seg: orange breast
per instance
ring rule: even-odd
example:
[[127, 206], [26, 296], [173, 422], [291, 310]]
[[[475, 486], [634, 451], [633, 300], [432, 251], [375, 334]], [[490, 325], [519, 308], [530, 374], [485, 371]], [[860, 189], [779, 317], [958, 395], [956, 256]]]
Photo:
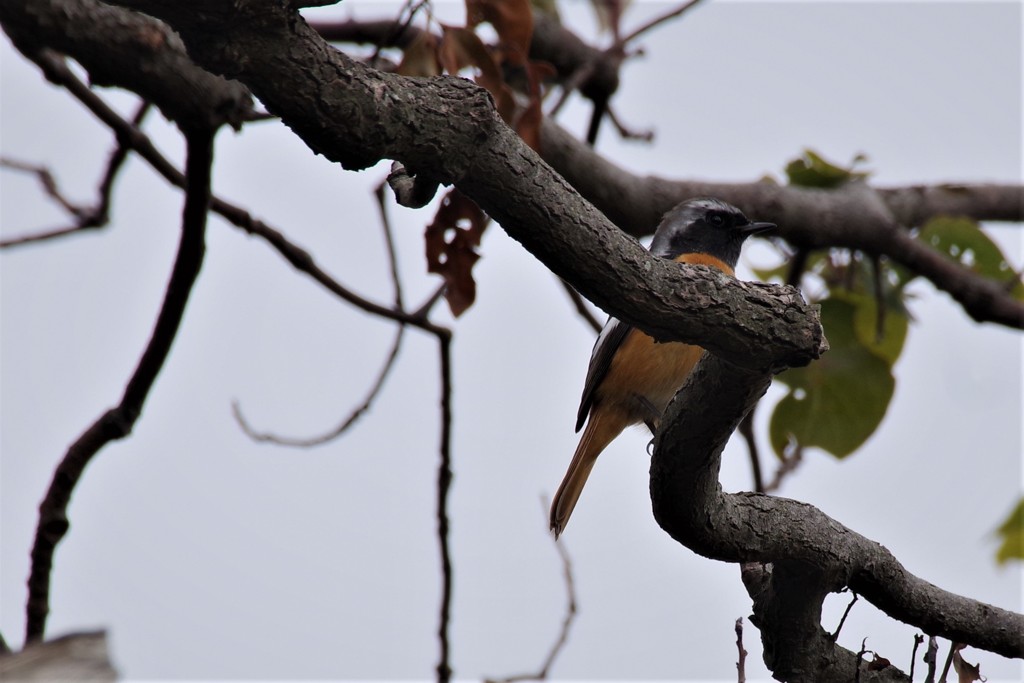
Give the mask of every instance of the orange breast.
[[[607, 374], [596, 393], [596, 401], [627, 413], [631, 422], [642, 422], [647, 418], [637, 406], [643, 402], [649, 403], [657, 412], [658, 417], [681, 386], [703, 353], [703, 348], [678, 342], [656, 343], [653, 338], [634, 328], [629, 333], [613, 358]], [[677, 262], [712, 266], [730, 275], [734, 274], [733, 269], [718, 259], [705, 254], [684, 254], [677, 258]]]

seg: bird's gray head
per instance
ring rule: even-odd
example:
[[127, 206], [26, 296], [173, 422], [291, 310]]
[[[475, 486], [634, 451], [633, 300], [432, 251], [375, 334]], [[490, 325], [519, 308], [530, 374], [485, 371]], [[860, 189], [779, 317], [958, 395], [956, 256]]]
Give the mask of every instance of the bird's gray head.
[[715, 257], [735, 269], [743, 242], [749, 235], [775, 229], [775, 224], [763, 222], [751, 222], [738, 208], [714, 198], [698, 198], [683, 202], [666, 213], [656, 231], [650, 247], [651, 252], [663, 258], [674, 259], [684, 253], [702, 253]]

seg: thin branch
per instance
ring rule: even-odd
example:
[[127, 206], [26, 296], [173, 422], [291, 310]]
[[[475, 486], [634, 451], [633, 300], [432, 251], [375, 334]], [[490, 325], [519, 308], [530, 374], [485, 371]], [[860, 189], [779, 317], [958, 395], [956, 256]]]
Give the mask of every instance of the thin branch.
[[46, 195], [60, 205], [66, 212], [79, 219], [88, 214], [88, 209], [81, 205], [77, 204], [66, 198], [59, 188], [55, 178], [48, 168], [22, 161], [15, 160], [11, 158], [0, 156], [0, 166], [36, 176]]
[[594, 315], [587, 306], [585, 301], [581, 295], [568, 283], [560, 278], [559, 281], [565, 290], [579, 315], [594, 331], [599, 333], [603, 326], [601, 322]]
[[[543, 665], [540, 678], [546, 678], [552, 666], [567, 642], [569, 634], [577, 613], [577, 600], [571, 562], [565, 543], [559, 543], [552, 535], [552, 541], [556, 548], [562, 563], [563, 573], [567, 594], [567, 606], [559, 634]], [[542, 499], [542, 506], [545, 517], [550, 505], [549, 501]]]
[[738, 652], [737, 671], [737, 683], [745, 683], [746, 679], [745, 670], [745, 660], [748, 653], [743, 646], [743, 618], [741, 617], [736, 619], [735, 625], [736, 643]]
[[858, 599], [857, 593], [853, 591], [853, 598], [847, 606], [834, 633], [830, 636], [833, 642], [837, 641], [842, 628], [852, 608]]
[[786, 281], [787, 284], [799, 288], [804, 273], [806, 269], [809, 254], [809, 250], [805, 248], [798, 248], [791, 259]]
[[938, 649], [938, 645], [935, 636], [929, 636], [927, 649], [923, 658], [924, 662], [928, 665], [927, 673], [925, 683], [935, 683], [935, 679], [937, 663]]
[[946, 683], [948, 674], [952, 664], [954, 654], [957, 648], [957, 643], [953, 642], [950, 642], [950, 647], [939, 679], [939, 683]]
[[426, 319], [432, 309], [443, 297], [447, 289], [447, 285], [442, 283], [424, 302], [421, 306], [414, 310], [412, 314], [414, 318], [419, 318]]
[[[393, 40], [396, 36], [406, 32], [411, 25], [418, 11], [427, 4], [426, 0], [406, 0], [399, 14], [394, 21], [385, 39], [378, 42], [370, 61], [371, 63], [375, 63], [380, 56], [381, 50]], [[401, 20], [402, 15], [408, 12], [408, 15], [404, 21]]]
[[[338, 297], [368, 313], [401, 322], [435, 334], [437, 327], [424, 318], [380, 305], [364, 298], [340, 284], [318, 266], [310, 253], [293, 244], [280, 232], [254, 217], [245, 209], [214, 196], [211, 201], [211, 210], [248, 233], [262, 238], [278, 251], [293, 267], [309, 276]], [[167, 181], [183, 189], [186, 184], [185, 176], [156, 148], [148, 137], [125, 120], [82, 82], [52, 53], [44, 53], [36, 56], [38, 63], [52, 82], [62, 85], [107, 125]]]
[[210, 198], [210, 183], [213, 153], [213, 131], [187, 131], [186, 136], [187, 146], [186, 175], [187, 179], [181, 241], [163, 303], [150, 339], [118, 405], [106, 411], [71, 445], [56, 470], [40, 509], [39, 522], [31, 554], [31, 570], [28, 582], [29, 594], [26, 610], [26, 644], [42, 640], [49, 610], [50, 581], [55, 549], [69, 529], [67, 510], [74, 489], [92, 458], [109, 442], [129, 435], [142, 410], [148, 394], [168, 355], [181, 323], [188, 300], [203, 261], [205, 228]]
[[437, 504], [437, 530], [440, 549], [442, 576], [442, 590], [438, 631], [440, 650], [440, 657], [436, 669], [438, 683], [448, 683], [453, 673], [449, 661], [449, 631], [452, 585], [452, 566], [449, 545], [449, 521], [447, 511], [448, 494], [452, 479], [451, 460], [451, 430], [452, 414], [451, 409], [452, 379], [450, 349], [451, 333], [445, 330], [436, 334], [439, 344], [442, 393], [441, 398], [441, 424], [440, 457], [437, 482], [438, 495]]
[[631, 42], [648, 31], [656, 27], [681, 15], [699, 3], [701, 0], [689, 0], [681, 5], [645, 23], [621, 39], [620, 44], [625, 45]]
[[393, 20], [381, 20], [361, 21], [349, 19], [342, 21], [308, 21], [310, 27], [321, 35], [326, 41], [362, 44], [370, 44], [381, 47], [394, 47], [405, 49], [425, 31], [408, 23], [398, 31], [393, 30], [401, 24]]
[[575, 70], [568, 78], [563, 81], [559, 98], [547, 113], [547, 117], [555, 117], [561, 110], [573, 92], [577, 90], [591, 75], [594, 72], [595, 66], [593, 62], [587, 62]]
[[[253, 440], [287, 446], [307, 448], [319, 445], [336, 439], [349, 429], [369, 408], [382, 388], [385, 381], [396, 361], [406, 325], [400, 322], [391, 349], [374, 383], [363, 401], [335, 428], [319, 436], [302, 438], [279, 436], [269, 432], [257, 432], [245, 419], [237, 401], [232, 403], [232, 412], [242, 431]], [[397, 260], [397, 253], [394, 238], [386, 208], [386, 182], [380, 184], [374, 192], [380, 213], [389, 265], [394, 291], [394, 302], [395, 310], [404, 310], [403, 291]], [[443, 287], [435, 296], [428, 299], [428, 304], [414, 315], [425, 319], [432, 306], [443, 292]]]
[[243, 415], [238, 401], [232, 401], [232, 413], [242, 431], [254, 441], [290, 447], [309, 448], [326, 443], [338, 438], [356, 423], [370, 408], [383, 386], [397, 359], [406, 326], [399, 324], [390, 350], [373, 384], [361, 403], [340, 423], [331, 430], [320, 435], [311, 437], [290, 437], [277, 435], [270, 432], [262, 432], [255, 430]]
[[802, 461], [802, 448], [798, 444], [790, 455], [783, 455], [782, 460], [775, 473], [771, 481], [764, 485], [764, 493], [772, 493], [780, 489], [785, 478], [797, 470]]
[[[569, 634], [577, 613], [577, 600], [570, 557], [564, 543], [560, 543], [550, 534], [546, 534], [551, 538], [561, 560], [567, 596], [567, 605], [558, 636], [545, 659], [539, 671], [532, 673], [521, 674], [499, 679], [485, 679], [485, 683], [512, 683], [529, 680], [546, 680], [552, 667], [568, 640]], [[550, 506], [550, 502], [543, 494], [540, 500], [544, 516], [546, 533], [547, 513]]]
[[[127, 158], [129, 147], [119, 138], [116, 145], [110, 156], [103, 176], [98, 187], [98, 197], [96, 203], [91, 206], [74, 204], [61, 193], [54, 177], [47, 168], [0, 157], [0, 166], [33, 173], [37, 175], [46, 193], [65, 209], [76, 220], [72, 225], [31, 235], [4, 240], [0, 240], [0, 248], [6, 248], [44, 241], [86, 230], [104, 227], [109, 224], [111, 198], [114, 181]], [[144, 102], [139, 107], [132, 121], [134, 128], [139, 127], [150, 108], [149, 104]]]
[[760, 461], [760, 458], [754, 426], [754, 415], [757, 407], [756, 403], [745, 416], [739, 425], [738, 430], [741, 435], [747, 443], [749, 457], [751, 462], [752, 473], [754, 486], [753, 490], [758, 493], [765, 493], [765, 488]]
[[881, 343], [885, 335], [885, 322], [887, 314], [887, 306], [884, 288], [883, 270], [884, 266], [881, 258], [876, 253], [869, 256], [871, 267], [872, 283], [876, 305], [875, 336], [875, 343]]
[[914, 639], [914, 643], [912, 651], [909, 673], [910, 678], [912, 683], [913, 680], [916, 662], [916, 654], [920, 645], [924, 642], [924, 636], [921, 634], [915, 634]]
[[857, 653], [856, 660], [856, 665], [854, 679], [854, 683], [860, 683], [861, 670], [864, 657], [868, 652], [866, 649], [866, 642], [867, 638], [865, 637], [862, 641], [861, 647]]
[[382, 228], [384, 235], [387, 254], [394, 292], [394, 305], [397, 310], [404, 310], [403, 289], [398, 265], [397, 250], [392, 228], [386, 207], [386, 200], [387, 194], [385, 188], [387, 184], [386, 181], [378, 185], [374, 193], [379, 208]]
[[654, 140], [654, 130], [635, 130], [626, 126], [620, 119], [616, 113], [614, 108], [608, 105], [605, 113], [614, 126], [621, 137], [626, 140], [635, 140], [649, 143]]

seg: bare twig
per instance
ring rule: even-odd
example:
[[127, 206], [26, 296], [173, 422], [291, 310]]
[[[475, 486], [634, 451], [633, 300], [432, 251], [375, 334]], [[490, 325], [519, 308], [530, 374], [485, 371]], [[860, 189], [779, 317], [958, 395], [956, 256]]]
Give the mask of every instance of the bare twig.
[[380, 213], [381, 224], [385, 239], [385, 243], [394, 291], [394, 304], [396, 309], [404, 310], [403, 290], [398, 266], [397, 251], [392, 228], [386, 207], [386, 193], [385, 189], [386, 181], [378, 185], [374, 193]]
[[619, 119], [614, 109], [610, 105], [606, 107], [606, 115], [616, 128], [622, 138], [628, 140], [637, 140], [643, 142], [652, 142], [654, 138], [654, 130], [636, 130], [628, 127]]
[[886, 297], [883, 290], [884, 282], [882, 271], [884, 267], [882, 260], [877, 254], [869, 255], [872, 271], [872, 282], [876, 304], [876, 316], [875, 343], [881, 343], [885, 335], [885, 321], [887, 313]]
[[[564, 543], [560, 543], [552, 536], [548, 534], [551, 538], [562, 562], [563, 574], [567, 595], [567, 606], [559, 634], [548, 654], [542, 666], [537, 672], [516, 675], [499, 679], [485, 679], [485, 683], [512, 683], [529, 680], [546, 680], [551, 668], [567, 641], [574, 620], [577, 613], [577, 601], [570, 557]], [[547, 520], [547, 512], [550, 507], [550, 501], [542, 494], [541, 503], [546, 532]]]
[[957, 643], [951, 641], [949, 650], [939, 679], [939, 683], [946, 683], [948, 674], [952, 664], [954, 654], [957, 649]]
[[451, 377], [450, 332], [444, 330], [436, 334], [439, 344], [442, 392], [441, 399], [441, 425], [440, 458], [437, 483], [438, 492], [437, 509], [437, 529], [440, 549], [442, 576], [442, 591], [438, 632], [440, 647], [440, 657], [436, 669], [438, 683], [448, 683], [453, 673], [449, 663], [449, 631], [452, 583], [452, 567], [448, 541], [449, 523], [447, 512], [447, 499], [452, 478], [451, 461]]
[[867, 638], [865, 637], [862, 641], [861, 647], [856, 656], [856, 665], [854, 679], [854, 683], [859, 683], [863, 660], [868, 651], [866, 649], [866, 642]]
[[[65, 209], [74, 219], [74, 223], [69, 226], [21, 237], [0, 241], [0, 248], [8, 248], [47, 240], [86, 230], [104, 227], [109, 223], [109, 214], [113, 184], [128, 155], [129, 147], [122, 139], [118, 139], [117, 144], [110, 156], [103, 176], [99, 184], [97, 203], [91, 206], [75, 204], [63, 196], [52, 174], [47, 168], [0, 157], [0, 166], [37, 174], [46, 193]], [[144, 102], [139, 107], [132, 121], [132, 126], [138, 129], [150, 108], [149, 104]]]
[[782, 461], [776, 471], [771, 481], [767, 482], [764, 486], [764, 493], [771, 493], [776, 491], [781, 488], [782, 483], [786, 476], [794, 472], [798, 468], [802, 461], [802, 449], [799, 445], [793, 449], [792, 454], [783, 456]]
[[916, 662], [916, 654], [919, 647], [924, 642], [924, 636], [921, 634], [915, 634], [914, 639], [914, 643], [912, 651], [909, 675], [912, 683], [913, 680]]
[[[261, 237], [279, 252], [293, 267], [309, 276], [333, 294], [368, 313], [400, 322], [434, 333], [439, 329], [423, 317], [386, 307], [364, 298], [337, 282], [317, 265], [311, 254], [291, 242], [280, 232], [254, 217], [245, 209], [214, 196], [211, 200], [211, 210], [250, 234]], [[107, 125], [166, 180], [176, 186], [185, 188], [185, 176], [159, 152], [148, 137], [122, 118], [73, 74], [62, 61], [49, 52], [37, 56], [37, 61], [51, 81], [64, 86], [102, 121]]]
[[631, 32], [621, 39], [620, 44], [625, 45], [637, 38], [648, 31], [664, 23], [681, 15], [699, 3], [701, 0], [689, 0], [681, 5], [647, 22]]
[[447, 287], [443, 282], [424, 302], [421, 306], [414, 310], [412, 314], [414, 318], [420, 318], [425, 319], [434, 305], [443, 298]]
[[[381, 50], [392, 43], [396, 37], [407, 31], [419, 10], [429, 3], [425, 0], [406, 0], [399, 14], [395, 19], [387, 35], [376, 44], [374, 52], [371, 59], [371, 63], [375, 63], [380, 56]], [[403, 21], [402, 16], [408, 12], [408, 16]]]
[[754, 415], [758, 404], [755, 404], [739, 424], [738, 430], [746, 442], [748, 447], [748, 452], [751, 464], [754, 486], [754, 491], [758, 493], [765, 493], [765, 487], [761, 468], [760, 459], [754, 427]]
[[575, 91], [593, 74], [595, 67], [594, 62], [588, 62], [575, 70], [568, 79], [563, 82], [561, 86], [561, 94], [556, 102], [548, 112], [546, 116], [555, 117], [559, 113], [571, 94]]
[[858, 601], [858, 596], [856, 592], [853, 592], [853, 598], [847, 606], [834, 633], [830, 636], [833, 642], [837, 641], [842, 628], [853, 606]]
[[39, 181], [46, 195], [55, 201], [68, 213], [78, 218], [88, 214], [89, 210], [82, 205], [74, 203], [63, 194], [50, 170], [43, 166], [0, 156], [0, 166], [16, 171], [35, 175]]
[[588, 308], [584, 299], [570, 284], [563, 280], [559, 279], [560, 282], [568, 295], [580, 317], [596, 332], [600, 332], [603, 326], [602, 324]]
[[261, 432], [254, 429], [243, 415], [238, 401], [232, 402], [232, 412], [242, 431], [254, 441], [292, 447], [309, 448], [329, 442], [339, 437], [357, 422], [369, 409], [379, 393], [396, 361], [406, 326], [399, 323], [390, 351], [373, 384], [361, 403], [336, 427], [320, 435], [311, 437], [290, 437], [277, 435], [269, 432]]
[[[237, 401], [232, 403], [232, 412], [244, 433], [255, 441], [272, 443], [278, 445], [308, 448], [319, 445], [336, 439], [346, 431], [368, 410], [383, 386], [385, 381], [396, 361], [405, 329], [405, 324], [399, 323], [391, 349], [372, 387], [362, 402], [337, 427], [319, 436], [302, 438], [285, 437], [266, 432], [256, 432], [245, 419]], [[394, 291], [394, 302], [395, 310], [404, 310], [403, 291], [397, 261], [397, 253], [386, 205], [386, 182], [379, 185], [374, 192], [381, 215], [381, 221]], [[433, 304], [443, 292], [443, 287], [414, 315], [425, 318]]]
[[789, 270], [786, 280], [786, 284], [799, 288], [802, 277], [805, 271], [809, 254], [809, 250], [805, 248], [798, 248], [791, 260]]
[[938, 645], [935, 636], [929, 636], [927, 649], [924, 657], [924, 661], [928, 666], [925, 683], [935, 683], [935, 678], [937, 663]]
[[187, 131], [186, 190], [181, 242], [162, 306], [152, 335], [118, 405], [106, 411], [72, 444], [56, 469], [47, 493], [40, 506], [40, 517], [31, 555], [31, 570], [28, 582], [29, 596], [26, 608], [26, 643], [39, 642], [43, 637], [49, 608], [50, 580], [55, 549], [68, 530], [67, 508], [74, 489], [92, 458], [109, 442], [129, 435], [142, 410], [149, 392], [167, 357], [181, 322], [187, 302], [203, 261], [206, 220], [210, 199], [210, 182], [213, 153], [213, 131]]
[[743, 620], [740, 616], [735, 623], [736, 643], [738, 652], [737, 671], [737, 683], [745, 683], [746, 679], [745, 672], [745, 660], [748, 653], [743, 646]]

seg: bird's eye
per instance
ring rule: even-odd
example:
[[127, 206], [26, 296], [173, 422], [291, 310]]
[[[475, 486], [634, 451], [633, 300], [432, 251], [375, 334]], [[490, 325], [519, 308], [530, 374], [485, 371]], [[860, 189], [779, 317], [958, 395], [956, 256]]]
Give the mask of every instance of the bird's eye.
[[712, 226], [719, 227], [724, 225], [725, 221], [724, 217], [719, 213], [713, 213], [708, 217], [708, 221]]

